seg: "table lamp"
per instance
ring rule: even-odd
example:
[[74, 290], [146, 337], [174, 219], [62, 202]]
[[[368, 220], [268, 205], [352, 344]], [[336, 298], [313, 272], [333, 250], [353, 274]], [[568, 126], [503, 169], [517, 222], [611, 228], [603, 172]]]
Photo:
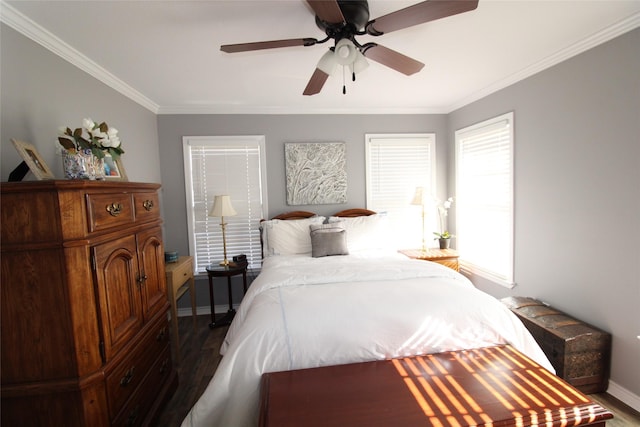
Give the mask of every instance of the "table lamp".
[[209, 216], [214, 217], [221, 217], [221, 222], [220, 224], [222, 231], [224, 260], [219, 264], [226, 267], [235, 265], [232, 263], [227, 260], [226, 240], [226, 235], [225, 233], [227, 224], [224, 221], [224, 217], [229, 216], [233, 216], [237, 214], [231, 203], [229, 195], [216, 195], [214, 201], [214, 203], [209, 213]]

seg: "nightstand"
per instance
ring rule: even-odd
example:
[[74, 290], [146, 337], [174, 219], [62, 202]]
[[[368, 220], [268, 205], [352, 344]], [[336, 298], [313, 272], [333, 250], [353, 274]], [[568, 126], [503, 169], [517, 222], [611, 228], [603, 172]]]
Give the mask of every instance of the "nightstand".
[[[235, 315], [235, 310], [232, 305], [232, 287], [231, 280], [232, 276], [240, 275], [241, 273], [243, 280], [243, 287], [245, 294], [247, 289], [247, 263], [231, 264], [226, 266], [222, 266], [213, 264], [207, 267], [206, 270], [208, 275], [210, 296], [211, 316], [211, 322], [208, 326], [212, 329], [219, 326], [229, 325], [232, 321]], [[215, 314], [215, 307], [213, 277], [226, 277], [227, 279], [229, 306], [228, 311], [222, 319], [216, 321]]]
[[457, 251], [452, 249], [445, 249], [427, 248], [426, 250], [416, 249], [400, 250], [399, 252], [410, 258], [415, 259], [426, 260], [438, 263], [457, 271], [459, 271], [459, 260], [458, 262], [459, 255]]
[[190, 256], [180, 256], [176, 262], [165, 264], [165, 271], [166, 277], [168, 298], [170, 303], [173, 341], [175, 350], [176, 361], [179, 362], [180, 359], [178, 325], [177, 318], [177, 301], [186, 291], [190, 291], [193, 321], [194, 332], [197, 328], [197, 314], [195, 288], [193, 270], [193, 258]]

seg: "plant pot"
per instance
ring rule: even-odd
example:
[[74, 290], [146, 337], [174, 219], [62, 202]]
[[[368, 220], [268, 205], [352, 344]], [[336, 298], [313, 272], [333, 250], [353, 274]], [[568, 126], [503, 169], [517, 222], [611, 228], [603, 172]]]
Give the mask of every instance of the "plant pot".
[[441, 239], [438, 239], [439, 243], [439, 248], [442, 249], [448, 249], [450, 245], [450, 239], [443, 238], [439, 238]]
[[96, 158], [90, 151], [84, 152], [71, 153], [67, 151], [63, 151], [63, 167], [66, 180], [67, 179], [96, 180], [106, 179], [105, 178], [104, 160]]

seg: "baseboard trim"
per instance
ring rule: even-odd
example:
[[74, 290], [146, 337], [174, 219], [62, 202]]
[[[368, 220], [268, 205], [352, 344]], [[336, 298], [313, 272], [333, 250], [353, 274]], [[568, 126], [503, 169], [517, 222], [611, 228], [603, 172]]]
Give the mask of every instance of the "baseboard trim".
[[[192, 315], [192, 310], [189, 306], [184, 308], [178, 308], [177, 313], [178, 317], [187, 317]], [[197, 306], [196, 309], [197, 315], [211, 315], [211, 310], [210, 306]], [[223, 314], [227, 312], [229, 308], [227, 304], [222, 305], [215, 305], [215, 314]], [[232, 308], [237, 309], [239, 306], [239, 304], [234, 304]]]
[[636, 411], [640, 412], [640, 396], [633, 393], [627, 389], [612, 381], [609, 382], [607, 393], [631, 407]]

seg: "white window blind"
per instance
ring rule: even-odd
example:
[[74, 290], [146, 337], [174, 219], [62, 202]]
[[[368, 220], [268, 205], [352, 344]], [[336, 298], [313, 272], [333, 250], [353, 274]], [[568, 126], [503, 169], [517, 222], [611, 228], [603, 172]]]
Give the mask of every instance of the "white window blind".
[[246, 254], [250, 268], [259, 268], [261, 263], [259, 221], [264, 218], [267, 211], [264, 144], [264, 136], [213, 136], [211, 137], [183, 137], [183, 144], [190, 252], [194, 257], [196, 271], [202, 273], [209, 264], [218, 263], [223, 260], [223, 243], [220, 222], [221, 218], [208, 216], [216, 195], [229, 195], [237, 215], [224, 218], [226, 225], [227, 258], [231, 260], [233, 255]]
[[[366, 208], [378, 212], [387, 212], [396, 240], [395, 244], [400, 248], [417, 248], [422, 246], [422, 216], [421, 207], [410, 205], [417, 187], [424, 187], [425, 195], [430, 196], [435, 192], [435, 134], [366, 134]], [[425, 232], [428, 236], [434, 225], [432, 212], [428, 212]], [[425, 206], [429, 210], [433, 206]]]
[[514, 229], [513, 208], [514, 204], [513, 187], [514, 178], [513, 173], [513, 113], [508, 113], [493, 119], [456, 131], [456, 222], [457, 248], [460, 252], [464, 267], [472, 272], [509, 287], [513, 286], [513, 267]]

